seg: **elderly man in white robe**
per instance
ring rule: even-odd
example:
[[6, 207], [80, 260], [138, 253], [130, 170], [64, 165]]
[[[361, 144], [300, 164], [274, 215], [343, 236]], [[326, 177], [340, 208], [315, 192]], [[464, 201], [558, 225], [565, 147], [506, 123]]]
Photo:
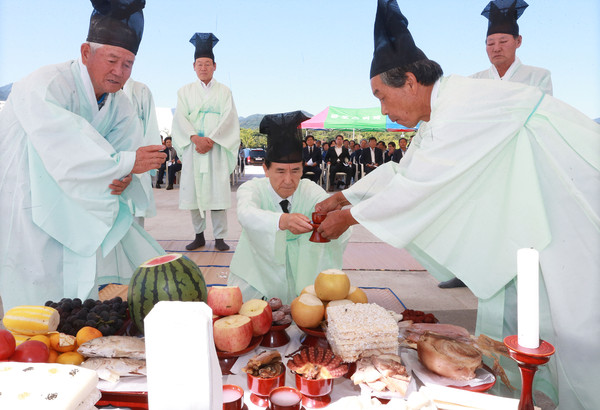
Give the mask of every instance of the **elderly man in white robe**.
[[[151, 145], [161, 145], [161, 140], [155, 106], [152, 94], [148, 86], [142, 83], [129, 78], [124, 85], [123, 90], [131, 102], [139, 119], [143, 134], [142, 146]], [[152, 170], [141, 174], [134, 174], [134, 178], [138, 178], [147, 198], [147, 207], [138, 209], [133, 201], [129, 201], [129, 205], [137, 223], [143, 227], [145, 218], [156, 216], [156, 208], [152, 185], [151, 177], [156, 174], [156, 170]]]
[[550, 71], [543, 68], [521, 64], [520, 59], [516, 57], [516, 50], [522, 45], [522, 37], [519, 33], [519, 28], [517, 20], [529, 5], [523, 0], [493, 0], [485, 7], [482, 14], [489, 20], [486, 41], [486, 51], [492, 66], [488, 69], [475, 73], [470, 77], [481, 79], [494, 79], [521, 83], [538, 87], [547, 94], [552, 95], [553, 90]]
[[190, 210], [195, 233], [195, 240], [186, 246], [186, 250], [193, 250], [205, 245], [206, 213], [210, 211], [216, 250], [225, 251], [230, 247], [223, 241], [227, 234], [227, 217], [226, 210], [231, 207], [230, 176], [236, 165], [240, 142], [239, 129], [239, 122], [231, 91], [213, 78], [216, 67], [213, 50], [218, 40], [212, 33], [196, 33], [190, 41], [195, 47], [193, 67], [199, 80], [179, 88], [177, 105], [173, 120], [172, 131], [173, 143], [182, 161], [179, 208]]
[[230, 266], [231, 271], [228, 284], [242, 288], [244, 299], [278, 297], [287, 305], [307, 286], [313, 284], [318, 273], [329, 268], [341, 269], [343, 253], [351, 232], [347, 232], [338, 239], [325, 243], [310, 242], [312, 230], [311, 219], [316, 203], [328, 197], [324, 189], [311, 180], [301, 179], [303, 171], [302, 140], [299, 124], [308, 118], [299, 111], [268, 115], [261, 121], [260, 132], [267, 135], [266, 161], [263, 166], [266, 177], [253, 179], [242, 184], [237, 191], [237, 215], [243, 230]]
[[[557, 352], [535, 376], [534, 387], [550, 396], [564, 410], [597, 408], [596, 380], [600, 377], [600, 349], [596, 348], [600, 335], [600, 275], [600, 125], [568, 105], [544, 93], [538, 88], [515, 83], [471, 79], [458, 76], [442, 77], [441, 67], [415, 46], [407, 27], [407, 22], [394, 0], [380, 0], [375, 25], [375, 51], [371, 69], [371, 87], [385, 114], [395, 121], [412, 127], [422, 120], [429, 124], [424, 135], [420, 129], [400, 164], [388, 162], [348, 189], [317, 205], [318, 211], [332, 211], [318, 229], [328, 238], [335, 238], [349, 226], [359, 223], [393, 246], [406, 248], [438, 279], [447, 279], [453, 275], [464, 281], [479, 299], [477, 331], [499, 340], [517, 333], [516, 290], [516, 255], [518, 249], [532, 247], [540, 251], [540, 337], [555, 346]], [[505, 359], [512, 384], [519, 385], [520, 379], [514, 361]], [[351, 204], [351, 208], [339, 208]]]
[[[552, 84], [550, 72], [545, 69], [521, 64], [520, 60], [516, 57], [516, 51], [522, 43], [522, 37], [519, 33], [519, 27], [517, 20], [529, 5], [523, 0], [493, 0], [485, 7], [481, 14], [488, 19], [488, 27], [486, 41], [486, 51], [492, 65], [489, 69], [473, 74], [471, 78], [486, 79], [491, 79], [521, 83], [537, 87], [547, 94], [552, 95]], [[438, 284], [439, 288], [453, 288], [466, 286], [459, 278], [453, 278]]]
[[81, 47], [81, 59], [41, 68], [15, 84], [4, 109], [0, 114], [0, 140], [7, 149], [0, 151], [0, 286], [5, 310], [20, 304], [43, 304], [47, 300], [59, 300], [64, 297], [97, 297], [98, 285], [112, 282], [127, 283], [136, 267], [148, 259], [165, 252], [134, 220], [127, 203], [131, 200], [140, 208], [147, 206], [146, 198], [137, 178], [132, 179], [131, 174], [139, 174], [158, 167], [164, 159], [161, 145], [142, 147], [142, 134], [136, 115], [121, 88], [129, 77], [142, 34], [144, 1], [129, 3], [129, 16], [119, 12], [114, 17], [110, 2], [92, 13], [87, 41]]

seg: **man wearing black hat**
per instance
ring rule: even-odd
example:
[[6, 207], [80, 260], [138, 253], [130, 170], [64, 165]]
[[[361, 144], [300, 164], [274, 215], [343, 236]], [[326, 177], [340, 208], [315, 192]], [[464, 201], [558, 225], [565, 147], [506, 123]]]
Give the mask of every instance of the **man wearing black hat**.
[[481, 14], [489, 20], [486, 41], [486, 51], [492, 65], [489, 69], [474, 74], [470, 77], [484, 79], [496, 79], [522, 83], [538, 87], [547, 94], [552, 95], [552, 84], [550, 72], [546, 69], [521, 64], [520, 59], [516, 57], [516, 51], [521, 45], [522, 41], [517, 20], [529, 5], [523, 0], [494, 0], [487, 5]]
[[[566, 410], [596, 408], [595, 382], [600, 376], [600, 350], [589, 344], [600, 339], [600, 326], [583, 324], [600, 323], [600, 301], [597, 296], [600, 288], [600, 262], [597, 251], [600, 247], [600, 125], [570, 106], [536, 88], [513, 82], [483, 81], [457, 76], [442, 77], [441, 67], [416, 47], [395, 0], [380, 0], [375, 25], [375, 48], [371, 71], [371, 85], [374, 95], [380, 100], [382, 111], [394, 121], [411, 126], [425, 120], [427, 127], [420, 127], [405, 156], [398, 164], [388, 162], [352, 186], [316, 206], [317, 211], [331, 211], [318, 230], [328, 238], [335, 238], [349, 226], [359, 223], [383, 240], [399, 248], [405, 248], [439, 280], [458, 276], [479, 299], [477, 331], [498, 340], [517, 333], [516, 289], [517, 249], [533, 247], [540, 252], [540, 337], [554, 345], [557, 351], [548, 364], [539, 370], [534, 381], [534, 389], [541, 390]], [[508, 359], [502, 362], [513, 385], [519, 385], [520, 377], [515, 363]]]
[[[473, 74], [471, 78], [486, 79], [494, 79], [521, 83], [538, 87], [547, 94], [552, 95], [552, 84], [550, 72], [546, 69], [521, 64], [520, 59], [516, 57], [516, 51], [522, 43], [522, 37], [519, 33], [519, 28], [517, 20], [529, 5], [523, 0], [493, 0], [485, 7], [481, 14], [488, 19], [488, 27], [486, 41], [486, 51], [492, 65], [489, 69]], [[453, 278], [438, 284], [439, 288], [453, 288], [466, 286], [459, 278]]]
[[0, 284], [5, 308], [21, 305], [41, 305], [48, 300], [57, 301], [64, 297], [97, 297], [97, 285], [112, 282], [127, 283], [133, 272], [140, 264], [152, 257], [164, 254], [164, 250], [134, 221], [128, 204], [133, 202], [138, 210], [147, 206], [147, 200], [139, 179], [131, 176], [157, 168], [164, 159], [162, 144], [142, 147], [142, 131], [133, 107], [121, 90], [130, 75], [142, 34], [144, 1], [93, 1], [95, 9], [91, 16], [87, 42], [81, 45], [81, 59], [41, 68], [15, 84], [4, 109], [0, 114], [0, 137], [4, 146], [12, 147], [0, 153], [0, 237]]
[[308, 179], [302, 179], [302, 137], [298, 125], [308, 118], [300, 111], [265, 116], [260, 125], [260, 132], [267, 135], [266, 161], [263, 167], [267, 178], [256, 178], [242, 184], [237, 191], [237, 208], [238, 218], [243, 230], [230, 266], [231, 270], [228, 283], [242, 288], [244, 299], [280, 297], [287, 304], [307, 286], [314, 283], [317, 274], [325, 269], [342, 267], [342, 256], [350, 235], [349, 231], [340, 238], [327, 243], [314, 243], [309, 241], [312, 231], [311, 218], [315, 204], [329, 196], [322, 188]]
[[220, 251], [228, 250], [229, 246], [224, 242], [227, 231], [227, 217], [226, 210], [231, 207], [230, 176], [236, 165], [240, 142], [238, 117], [230, 89], [213, 78], [216, 67], [213, 50], [219, 39], [211, 33], [195, 33], [190, 41], [195, 47], [193, 68], [199, 80], [179, 88], [177, 106], [174, 114], [172, 131], [173, 143], [183, 161], [180, 186], [180, 209], [189, 209], [196, 235], [194, 241], [187, 245], [185, 249], [192, 250], [205, 245], [206, 212], [210, 211], [215, 241], [215, 248]]

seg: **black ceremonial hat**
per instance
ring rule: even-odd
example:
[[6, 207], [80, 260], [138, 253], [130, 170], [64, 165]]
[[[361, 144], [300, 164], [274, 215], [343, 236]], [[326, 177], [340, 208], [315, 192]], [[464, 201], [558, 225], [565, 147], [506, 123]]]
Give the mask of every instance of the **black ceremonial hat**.
[[284, 163], [291, 163], [302, 162], [302, 137], [301, 130], [298, 128], [301, 122], [310, 119], [300, 111], [265, 115], [260, 123], [259, 132], [263, 134], [267, 134], [267, 139], [266, 160], [273, 162]]
[[484, 9], [481, 14], [489, 20], [487, 34], [486, 36], [498, 33], [503, 33], [515, 36], [519, 36], [519, 27], [517, 23], [517, 20], [528, 6], [526, 2], [522, 0], [493, 0]]
[[378, 0], [378, 4], [374, 28], [374, 49], [373, 58], [370, 71], [370, 78], [396, 67], [398, 67], [415, 62], [420, 60], [427, 59], [426, 55], [415, 45], [413, 38], [407, 27], [409, 22], [400, 10], [396, 0]]
[[214, 61], [213, 47], [217, 44], [219, 40], [214, 34], [210, 33], [195, 33], [189, 41], [195, 46], [194, 61], [198, 58], [205, 57], [210, 58]]
[[142, 38], [144, 24], [144, 19], [142, 10], [145, 6], [145, 0], [91, 0], [94, 10], [91, 15], [88, 35], [86, 41], [96, 43], [121, 47], [130, 51], [136, 55]]

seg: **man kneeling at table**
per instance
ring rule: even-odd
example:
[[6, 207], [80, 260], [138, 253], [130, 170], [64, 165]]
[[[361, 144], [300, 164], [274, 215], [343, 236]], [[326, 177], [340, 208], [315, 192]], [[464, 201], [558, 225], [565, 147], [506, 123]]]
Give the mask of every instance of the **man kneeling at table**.
[[228, 285], [240, 287], [245, 300], [253, 298], [276, 297], [289, 304], [305, 287], [312, 284], [320, 271], [331, 268], [341, 269], [343, 253], [351, 233], [349, 230], [338, 238], [327, 243], [314, 243], [309, 241], [313, 229], [311, 219], [315, 204], [327, 198], [328, 194], [317, 184], [307, 179], [301, 179], [303, 171], [302, 160], [302, 137], [298, 125], [308, 118], [299, 111], [266, 115], [260, 123], [260, 132], [267, 135], [266, 161], [263, 167], [266, 177], [253, 179], [241, 185], [237, 192], [237, 215], [243, 230], [230, 266], [231, 270]]

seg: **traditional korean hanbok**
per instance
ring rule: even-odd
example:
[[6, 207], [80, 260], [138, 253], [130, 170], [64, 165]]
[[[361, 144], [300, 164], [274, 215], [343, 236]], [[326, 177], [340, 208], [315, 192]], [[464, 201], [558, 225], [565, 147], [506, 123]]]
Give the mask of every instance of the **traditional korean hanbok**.
[[494, 79], [520, 83], [538, 87], [547, 94], [552, 95], [553, 90], [550, 71], [543, 68], [527, 65], [523, 65], [518, 57], [517, 57], [507, 71], [504, 76], [500, 77], [496, 68], [493, 64], [489, 69], [481, 71], [471, 75], [472, 78], [483, 79]]
[[[130, 78], [124, 85], [123, 90], [131, 102], [139, 119], [143, 133], [142, 146], [161, 144], [160, 135], [154, 101], [150, 90], [145, 84], [135, 81]], [[152, 186], [151, 177], [156, 174], [156, 170], [152, 170], [141, 174], [134, 174], [133, 178], [138, 178], [143, 188], [147, 198], [147, 209], [136, 208], [134, 203], [130, 201], [129, 205], [134, 216], [142, 218], [156, 216], [156, 208]]]
[[[243, 229], [230, 266], [231, 276], [240, 277], [267, 298], [278, 297], [288, 304], [307, 286], [313, 284], [316, 277], [322, 270], [331, 268], [342, 269], [342, 257], [351, 233], [350, 229], [339, 238], [326, 243], [315, 243], [309, 241], [311, 233], [296, 235], [287, 230], [279, 230], [279, 220], [283, 211], [275, 199], [276, 195], [270, 183], [269, 178], [254, 178], [242, 184], [237, 191], [237, 209], [238, 219]], [[290, 213], [302, 213], [311, 219], [316, 204], [329, 196], [318, 184], [306, 179], [302, 179], [292, 197]]]
[[[180, 187], [180, 208], [200, 211], [213, 210], [223, 210], [231, 207], [231, 198], [229, 178], [235, 167], [240, 142], [239, 133], [239, 121], [230, 89], [213, 79], [208, 87], [203, 86], [200, 80], [186, 85], [179, 90], [177, 106], [173, 119], [172, 136], [174, 145], [182, 162], [182, 169]], [[215, 143], [210, 151], [204, 154], [196, 152], [195, 145], [191, 143], [190, 136], [197, 135], [211, 138]]]
[[[440, 79], [433, 89], [430, 121], [417, 134], [400, 164], [386, 163], [343, 193], [354, 206], [351, 211], [354, 218], [381, 239], [399, 248], [405, 247], [440, 281], [455, 276], [462, 280], [479, 299], [477, 331], [499, 340], [517, 332], [516, 291], [516, 249], [532, 247], [540, 251], [541, 282], [540, 291], [540, 337], [556, 346], [556, 353], [535, 378], [534, 388], [543, 391], [556, 401], [560, 397], [560, 409], [589, 409], [598, 407], [596, 381], [600, 376], [600, 350], [596, 347], [600, 336], [600, 168], [600, 125], [570, 106], [542, 92], [539, 88], [517, 84], [452, 76]], [[511, 382], [519, 386], [520, 380], [513, 361], [507, 359], [503, 364], [512, 367]]]
[[127, 201], [131, 201], [139, 208], [147, 208], [147, 198], [138, 178], [134, 178], [122, 195], [111, 195], [108, 185], [115, 179], [123, 178], [131, 172], [142, 135], [137, 118], [127, 98], [121, 91], [107, 95], [100, 110], [86, 67], [76, 60], [41, 68], [13, 86], [12, 92], [0, 116], [0, 138], [3, 148], [0, 155], [0, 287], [5, 309], [22, 304], [43, 304], [47, 300], [59, 300], [63, 297], [87, 298], [97, 296], [97, 285], [112, 282], [127, 283], [135, 268], [147, 259], [164, 253], [161, 247], [134, 222]]

